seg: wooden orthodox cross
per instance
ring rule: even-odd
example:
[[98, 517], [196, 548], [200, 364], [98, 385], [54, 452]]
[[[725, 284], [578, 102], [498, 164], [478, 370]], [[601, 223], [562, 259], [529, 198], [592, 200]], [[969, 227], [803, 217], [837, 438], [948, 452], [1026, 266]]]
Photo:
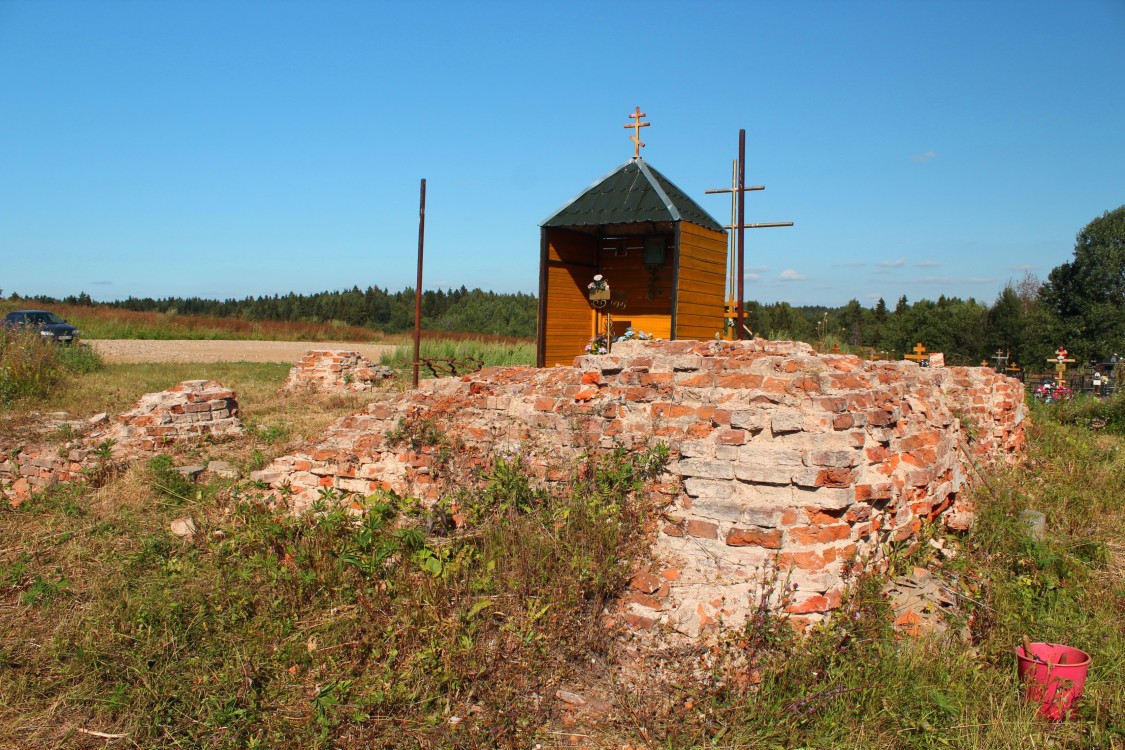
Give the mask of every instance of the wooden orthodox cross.
[[1060, 346], [1056, 352], [1056, 356], [1047, 360], [1048, 363], [1055, 363], [1056, 367], [1057, 381], [1057, 386], [1065, 386], [1065, 375], [1067, 363], [1072, 363], [1076, 361], [1072, 358], [1068, 358], [1068, 353], [1066, 349]]
[[919, 363], [924, 360], [928, 359], [928, 355], [925, 354], [927, 348], [919, 341], [913, 349], [914, 354], [908, 354], [904, 355], [905, 360], [906, 358]]
[[993, 369], [997, 372], [1002, 372], [1004, 368], [1002, 367], [1007, 364], [1010, 355], [998, 348], [997, 352], [990, 358], [994, 361], [994, 365]]
[[728, 308], [734, 307], [735, 319], [734, 339], [743, 339], [745, 306], [744, 293], [745, 274], [744, 253], [744, 229], [794, 226], [793, 222], [777, 222], [745, 224], [745, 193], [751, 191], [764, 190], [765, 186], [745, 187], [745, 129], [740, 129], [738, 158], [734, 163], [734, 175], [731, 188], [705, 190], [705, 194], [732, 193], [732, 224], [723, 228], [736, 230], [736, 234], [731, 236], [728, 256], [730, 263], [730, 287], [734, 286], [733, 279], [737, 277], [737, 300], [735, 300], [733, 287], [728, 289]]
[[635, 122], [623, 126], [627, 129], [633, 129], [634, 133], [629, 137], [634, 143], [634, 158], [639, 158], [639, 149], [646, 145], [640, 140], [639, 133], [641, 127], [648, 127], [652, 123], [640, 121], [647, 114], [641, 112], [638, 105], [633, 113], [629, 115]]

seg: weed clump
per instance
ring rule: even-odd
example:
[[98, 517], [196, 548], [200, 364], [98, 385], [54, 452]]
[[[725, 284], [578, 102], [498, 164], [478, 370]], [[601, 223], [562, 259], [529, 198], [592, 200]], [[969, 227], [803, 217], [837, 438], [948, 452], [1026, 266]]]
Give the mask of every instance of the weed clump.
[[101, 367], [101, 361], [97, 354], [86, 345], [65, 346], [43, 341], [37, 331], [24, 328], [15, 329], [0, 327], [0, 404], [9, 405], [20, 399], [40, 399], [45, 398], [72, 375], [93, 372]]

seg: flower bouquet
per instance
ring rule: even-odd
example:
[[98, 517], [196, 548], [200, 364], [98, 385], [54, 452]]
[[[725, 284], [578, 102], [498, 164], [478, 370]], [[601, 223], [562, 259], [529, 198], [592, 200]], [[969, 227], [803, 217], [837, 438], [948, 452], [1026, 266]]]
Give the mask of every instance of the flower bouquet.
[[634, 340], [645, 341], [654, 340], [654, 336], [646, 332], [629, 327], [626, 330], [623, 335], [614, 340], [617, 342], [628, 341]]
[[589, 343], [585, 347], [586, 354], [597, 355], [602, 355], [607, 354], [609, 350], [607, 340], [603, 333], [591, 339]]
[[594, 276], [593, 281], [588, 284], [588, 296], [591, 301], [606, 301], [610, 299], [610, 289], [608, 283], [600, 273]]

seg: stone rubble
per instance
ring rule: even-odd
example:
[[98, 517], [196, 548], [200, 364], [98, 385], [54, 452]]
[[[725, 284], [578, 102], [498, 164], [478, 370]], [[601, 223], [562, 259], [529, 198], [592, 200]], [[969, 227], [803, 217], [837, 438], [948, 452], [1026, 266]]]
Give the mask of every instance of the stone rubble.
[[[852, 355], [820, 354], [804, 343], [757, 340], [749, 342], [630, 342], [617, 344], [612, 355], [577, 357], [572, 368], [490, 368], [467, 376], [426, 381], [416, 391], [385, 395], [362, 412], [339, 420], [319, 438], [250, 477], [268, 483], [277, 499], [298, 510], [309, 506], [324, 488], [365, 495], [387, 489], [434, 502], [502, 454], [521, 454], [541, 482], [564, 480], [570, 463], [588, 449], [641, 449], [663, 442], [672, 450], [667, 480], [653, 488], [663, 507], [663, 520], [654, 532], [651, 564], [635, 576], [618, 614], [632, 629], [672, 631], [688, 638], [743, 625], [773, 568], [794, 588], [784, 605], [794, 625], [808, 625], [839, 607], [851, 564], [876, 561], [889, 544], [909, 542], [929, 522], [966, 529], [975, 512], [963, 494], [974, 466], [1019, 460], [1024, 444], [1023, 384], [986, 368], [922, 368], [911, 362], [866, 362]], [[456, 450], [421, 438], [428, 425], [458, 439]]]
[[290, 371], [288, 378], [282, 388], [282, 392], [309, 391], [322, 393], [359, 392], [373, 390], [395, 375], [391, 368], [373, 363], [354, 351], [336, 350], [309, 350]]
[[31, 494], [59, 482], [85, 482], [85, 471], [103, 461], [125, 460], [153, 454], [161, 449], [175, 445], [237, 436], [242, 433], [236, 394], [215, 381], [189, 380], [162, 392], [146, 394], [135, 404], [133, 409], [117, 416], [110, 426], [101, 429], [107, 420], [104, 414], [76, 422], [67, 422], [72, 428], [81, 427], [79, 436], [61, 446], [47, 443], [0, 445], [0, 493], [13, 507], [23, 503]]

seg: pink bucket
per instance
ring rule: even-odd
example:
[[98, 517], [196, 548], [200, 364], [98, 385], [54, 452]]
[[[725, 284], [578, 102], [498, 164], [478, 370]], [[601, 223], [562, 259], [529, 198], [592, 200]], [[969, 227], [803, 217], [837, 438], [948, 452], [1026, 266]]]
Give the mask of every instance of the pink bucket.
[[1019, 678], [1026, 686], [1026, 700], [1040, 705], [1039, 715], [1049, 720], [1055, 721], [1070, 718], [1075, 703], [1083, 691], [1091, 658], [1086, 652], [1064, 645], [1041, 642], [1031, 643], [1031, 653], [1027, 654], [1023, 645], [1016, 649]]

